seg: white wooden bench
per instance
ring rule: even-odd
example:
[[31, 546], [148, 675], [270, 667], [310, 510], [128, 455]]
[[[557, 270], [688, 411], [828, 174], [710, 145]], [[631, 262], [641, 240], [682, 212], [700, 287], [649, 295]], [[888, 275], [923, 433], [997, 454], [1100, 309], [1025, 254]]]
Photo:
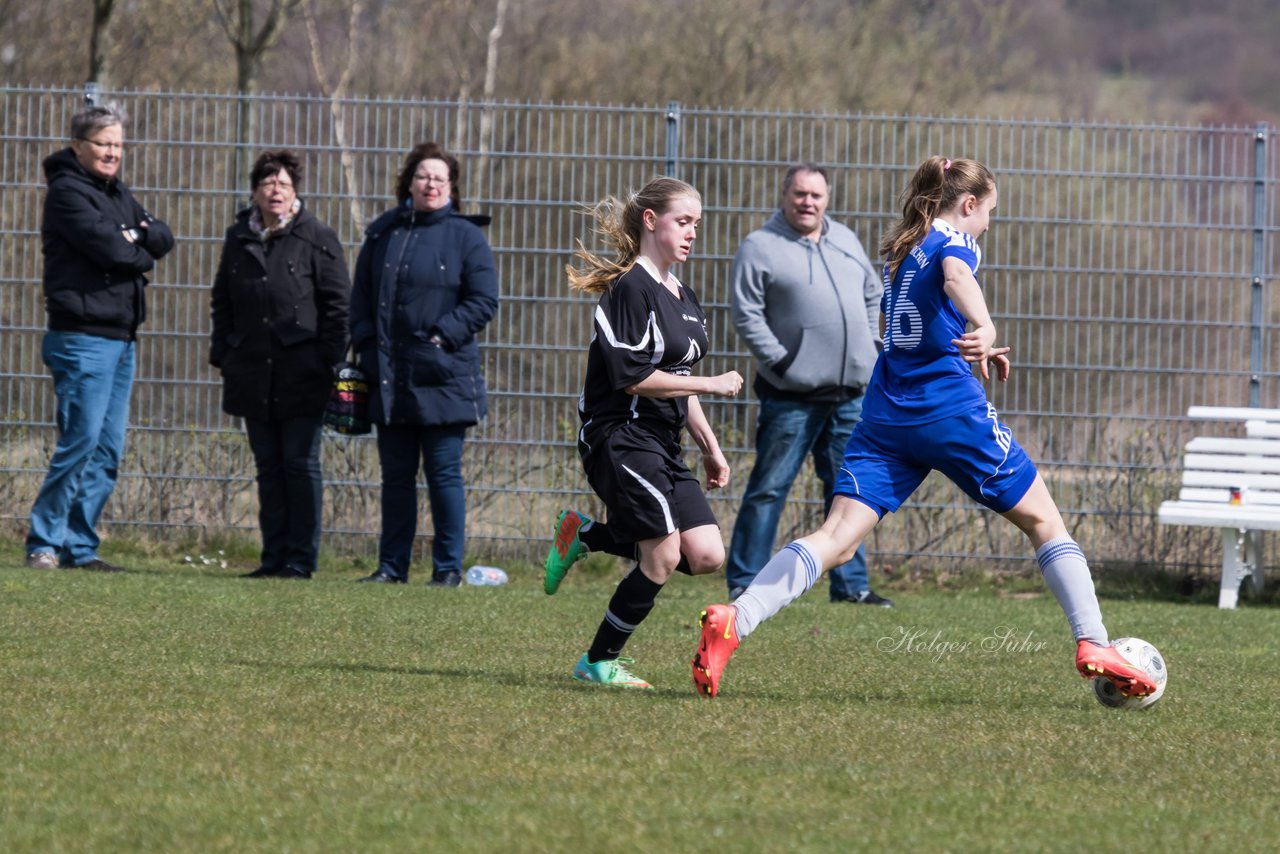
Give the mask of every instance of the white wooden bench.
[[1223, 559], [1219, 608], [1236, 608], [1240, 585], [1246, 576], [1250, 576], [1255, 593], [1263, 590], [1263, 567], [1262, 532], [1280, 530], [1280, 409], [1194, 406], [1187, 411], [1190, 418], [1244, 422], [1247, 438], [1196, 437], [1185, 446], [1181, 489], [1178, 499], [1162, 502], [1157, 516], [1162, 524], [1216, 527], [1220, 529]]

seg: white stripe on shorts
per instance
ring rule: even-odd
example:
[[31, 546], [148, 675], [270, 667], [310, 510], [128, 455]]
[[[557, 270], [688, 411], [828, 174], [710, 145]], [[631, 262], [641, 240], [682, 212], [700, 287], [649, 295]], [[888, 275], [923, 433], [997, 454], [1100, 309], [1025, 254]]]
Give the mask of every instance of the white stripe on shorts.
[[665, 497], [658, 489], [648, 482], [636, 472], [623, 464], [622, 468], [639, 482], [644, 488], [648, 492], [654, 497], [662, 511], [667, 533], [675, 532], [676, 528], [674, 524], [669, 505]]
[[987, 415], [991, 422], [993, 435], [997, 445], [1005, 453], [993, 473], [983, 480], [978, 488], [983, 495], [987, 495], [985, 487], [988, 482], [999, 475], [1008, 458], [1013, 439], [1011, 430], [999, 423], [997, 409], [988, 401], [987, 408]]

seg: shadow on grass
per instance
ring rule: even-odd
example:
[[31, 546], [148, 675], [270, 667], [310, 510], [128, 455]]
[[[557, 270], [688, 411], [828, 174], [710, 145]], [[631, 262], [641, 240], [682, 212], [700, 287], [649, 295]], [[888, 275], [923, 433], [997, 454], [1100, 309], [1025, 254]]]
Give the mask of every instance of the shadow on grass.
[[[1114, 600], [1138, 600], [1216, 606], [1220, 588], [1220, 576], [1215, 572], [1190, 571], [1176, 572], [1161, 567], [1125, 565], [1095, 568], [1094, 575], [1099, 598]], [[1246, 579], [1240, 586], [1240, 607], [1280, 607], [1280, 580], [1272, 573], [1268, 573], [1261, 593], [1254, 592], [1251, 581]]]
[[[793, 686], [762, 690], [753, 686], [731, 688], [715, 699], [707, 699], [696, 693], [690, 680], [686, 687], [657, 686], [652, 691], [590, 685], [555, 672], [538, 675], [511, 672], [437, 667], [413, 667], [353, 662], [316, 662], [294, 663], [239, 658], [225, 662], [234, 666], [291, 671], [303, 670], [430, 677], [468, 682], [490, 681], [495, 684], [519, 688], [546, 688], [607, 696], [629, 696], [640, 700], [646, 698], [665, 702], [698, 703], [720, 706], [740, 706], [743, 701], [753, 703], [784, 703], [807, 702], [866, 706], [907, 702], [911, 696], [903, 690], [855, 688], [839, 686], [806, 686], [798, 692]], [[929, 696], [925, 703], [939, 707], [969, 707], [983, 704], [982, 695]]]
[[[550, 673], [538, 677], [520, 673], [484, 670], [434, 667], [412, 667], [354, 662], [316, 662], [294, 663], [279, 661], [259, 661], [247, 659], [233, 659], [226, 662], [231, 665], [266, 669], [291, 670], [318, 670], [367, 674], [380, 674], [431, 677], [470, 682], [487, 681], [512, 687], [528, 688], [543, 687], [565, 687], [566, 678]], [[570, 687], [588, 687], [573, 683]]]
[[443, 677], [472, 681], [482, 678], [492, 678], [496, 681], [508, 685], [529, 687], [540, 681], [516, 674], [496, 674], [486, 671], [469, 670], [447, 668], [411, 667], [349, 662], [344, 663], [330, 662], [315, 662], [295, 663], [280, 661], [258, 661], [247, 659], [231, 659], [226, 663], [237, 666], [285, 670], [320, 670], [359, 673], [378, 673], [398, 675]]

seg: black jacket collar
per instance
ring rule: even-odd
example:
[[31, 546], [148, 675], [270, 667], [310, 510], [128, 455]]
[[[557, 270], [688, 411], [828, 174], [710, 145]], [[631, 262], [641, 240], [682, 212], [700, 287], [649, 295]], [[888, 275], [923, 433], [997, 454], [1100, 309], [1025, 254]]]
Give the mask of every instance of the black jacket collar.
[[57, 179], [67, 177], [86, 182], [104, 192], [114, 192], [122, 183], [118, 178], [104, 179], [92, 174], [81, 165], [73, 148], [68, 147], [47, 156], [42, 163], [47, 185]]

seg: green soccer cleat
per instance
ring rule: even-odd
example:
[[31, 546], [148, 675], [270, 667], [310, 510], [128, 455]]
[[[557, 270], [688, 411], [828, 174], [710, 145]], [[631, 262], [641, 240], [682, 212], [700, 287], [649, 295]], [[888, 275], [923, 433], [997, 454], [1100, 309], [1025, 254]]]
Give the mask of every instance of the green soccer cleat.
[[654, 690], [653, 686], [628, 671], [624, 664], [633, 663], [633, 658], [620, 658], [592, 663], [588, 661], [588, 655], [584, 653], [574, 668], [573, 678], [580, 681], [608, 686]]
[[558, 516], [555, 537], [544, 564], [544, 591], [549, 595], [556, 593], [565, 575], [572, 565], [586, 555], [588, 550], [580, 541], [578, 534], [582, 526], [591, 521], [588, 517], [573, 510], [563, 509]]

